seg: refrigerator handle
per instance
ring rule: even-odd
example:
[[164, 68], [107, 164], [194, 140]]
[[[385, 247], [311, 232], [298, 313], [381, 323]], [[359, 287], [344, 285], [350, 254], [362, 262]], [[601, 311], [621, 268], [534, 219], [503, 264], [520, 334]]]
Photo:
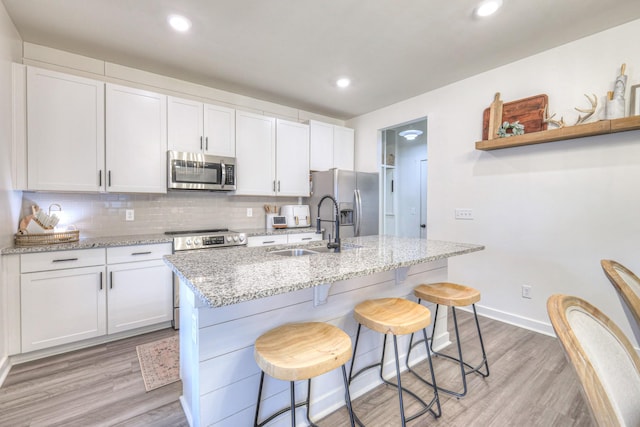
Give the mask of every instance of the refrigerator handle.
[[355, 210], [354, 214], [355, 218], [355, 228], [354, 233], [355, 237], [360, 235], [361, 215], [362, 206], [361, 203], [361, 199], [359, 189], [355, 189], [354, 191], [355, 205]]

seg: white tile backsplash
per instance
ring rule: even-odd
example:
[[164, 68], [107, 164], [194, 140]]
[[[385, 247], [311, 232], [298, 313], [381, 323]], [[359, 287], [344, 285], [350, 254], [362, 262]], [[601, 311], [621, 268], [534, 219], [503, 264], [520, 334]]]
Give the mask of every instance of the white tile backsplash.
[[[264, 204], [275, 204], [279, 206], [286, 204], [307, 203], [308, 199], [274, 197], [236, 196], [225, 193], [209, 192], [172, 192], [165, 194], [92, 194], [23, 192], [21, 218], [31, 213], [31, 205], [37, 205], [46, 211], [53, 202], [61, 205], [67, 222], [76, 226], [80, 231], [81, 237], [99, 237], [113, 235], [127, 235], [161, 233], [171, 230], [218, 228], [227, 227], [231, 229], [262, 228], [265, 224], [265, 213], [263, 208]], [[125, 221], [125, 212], [128, 208], [135, 211], [135, 221]], [[253, 217], [246, 217], [247, 208], [253, 208]]]

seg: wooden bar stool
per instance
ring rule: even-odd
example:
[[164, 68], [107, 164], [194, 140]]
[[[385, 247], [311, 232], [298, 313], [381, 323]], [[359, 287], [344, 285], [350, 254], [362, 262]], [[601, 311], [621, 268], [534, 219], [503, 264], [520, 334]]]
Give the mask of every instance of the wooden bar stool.
[[[349, 383], [360, 374], [369, 369], [380, 366], [379, 374], [382, 381], [397, 388], [402, 426], [408, 422], [428, 412], [432, 413], [437, 419], [441, 414], [441, 408], [428, 346], [425, 344], [431, 373], [434, 395], [432, 399], [428, 404], [413, 392], [402, 387], [397, 344], [397, 335], [412, 334], [422, 329], [425, 341], [427, 337], [425, 328], [432, 322], [430, 312], [427, 308], [409, 300], [398, 298], [382, 298], [384, 299], [367, 300], [357, 305], [354, 310], [354, 317], [359, 322], [353, 354], [353, 358], [349, 374]], [[360, 369], [354, 376], [353, 371], [360, 332], [363, 325], [372, 330], [384, 334], [382, 353], [380, 362]], [[385, 379], [382, 374], [388, 333], [392, 335], [394, 346], [397, 383], [393, 383]], [[405, 417], [402, 391], [409, 394], [423, 405], [423, 409], [409, 417]], [[437, 412], [433, 410], [434, 403], [437, 407]]]
[[[459, 359], [445, 354], [433, 351], [433, 335], [431, 342], [431, 349], [435, 355], [459, 362], [463, 387], [463, 392], [457, 392], [438, 386], [439, 390], [457, 397], [462, 397], [466, 395], [467, 391], [466, 375], [475, 372], [479, 374], [483, 377], [489, 377], [489, 368], [475, 305], [480, 299], [480, 292], [473, 288], [453, 283], [443, 282], [442, 283], [426, 284], [420, 285], [414, 289], [414, 294], [418, 299], [418, 304], [423, 300], [436, 304], [436, 317], [434, 321], [434, 333], [435, 331], [439, 306], [443, 305], [451, 307], [453, 316]], [[482, 361], [475, 367], [464, 361], [462, 353], [456, 314], [456, 307], [472, 305], [482, 354]], [[414, 346], [420, 344], [423, 340], [413, 343], [413, 334], [411, 335], [409, 351], [407, 355], [407, 364], [409, 371], [411, 369], [408, 362], [411, 351]], [[422, 381], [430, 385], [432, 384], [419, 376]], [[480, 370], [484, 364], [485, 372]], [[465, 366], [471, 370], [465, 371]]]
[[[336, 368], [341, 367], [345, 389], [345, 399], [351, 422], [354, 427], [354, 418], [352, 410], [345, 364], [350, 359], [351, 349], [351, 339], [347, 334], [337, 327], [320, 322], [286, 324], [271, 330], [260, 336], [255, 343], [254, 356], [258, 365], [262, 370], [258, 395], [254, 426], [258, 427], [266, 424], [278, 416], [291, 410], [291, 425], [295, 427], [295, 408], [306, 405], [307, 415], [307, 420], [311, 426], [316, 426], [310, 419], [311, 378], [324, 374]], [[265, 373], [274, 378], [290, 382], [290, 405], [269, 416], [264, 421], [259, 422], [260, 403]], [[295, 403], [295, 381], [308, 380], [306, 401]]]

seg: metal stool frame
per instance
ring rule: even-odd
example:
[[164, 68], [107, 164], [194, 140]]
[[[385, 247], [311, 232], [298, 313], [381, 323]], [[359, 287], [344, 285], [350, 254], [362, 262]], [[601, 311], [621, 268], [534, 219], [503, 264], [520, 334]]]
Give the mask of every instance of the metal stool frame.
[[[295, 409], [302, 406], [306, 406], [306, 419], [311, 427], [319, 427], [311, 421], [310, 416], [311, 379], [310, 377], [307, 381], [307, 397], [305, 401], [297, 403], [295, 401], [295, 381], [290, 381], [290, 393], [291, 405], [281, 409], [271, 415], [260, 423], [258, 422], [259, 416], [261, 398], [265, 374], [262, 370], [258, 394], [254, 423], [254, 427], [262, 427], [277, 417], [287, 412], [291, 411], [291, 423], [292, 427], [296, 427], [296, 420]], [[342, 365], [342, 371], [345, 388], [345, 400], [350, 419], [351, 427], [355, 427], [354, 418], [349, 390], [349, 382], [347, 378], [345, 365]]]
[[[397, 388], [402, 426], [405, 427], [407, 422], [411, 421], [430, 411], [436, 419], [442, 415], [437, 386], [430, 385], [434, 391], [434, 396], [428, 404], [413, 392], [403, 387], [401, 383], [401, 375], [400, 371], [397, 341], [396, 335], [393, 335], [397, 383], [390, 382], [384, 378], [382, 374], [387, 338], [387, 334], [385, 334], [383, 342], [382, 354], [380, 362], [362, 368], [353, 375], [353, 370], [355, 362], [355, 358], [359, 340], [362, 325], [358, 324], [357, 332], [349, 375], [348, 384], [359, 375], [369, 369], [379, 366], [380, 368], [379, 372], [380, 378], [383, 382]], [[403, 390], [423, 405], [423, 409], [407, 418], [406, 418], [402, 394]], [[427, 352], [433, 385], [436, 384], [430, 353], [428, 345], [425, 345]], [[357, 423], [361, 426], [363, 425], [354, 412]], [[427, 340], [426, 329], [423, 329], [424, 340]], [[432, 409], [435, 403], [437, 407], [437, 413]]]
[[[440, 391], [460, 398], [465, 396], [468, 390], [467, 385], [466, 376], [474, 372], [479, 374], [484, 378], [489, 377], [489, 367], [477, 314], [475, 304], [472, 305], [474, 316], [482, 353], [482, 361], [475, 367], [464, 361], [461, 346], [455, 306], [451, 306], [454, 322], [454, 326], [456, 337], [456, 341], [459, 358], [438, 352], [433, 350], [433, 333], [430, 346], [430, 349], [436, 357], [442, 357], [459, 363], [460, 367], [463, 386], [463, 390], [461, 393], [438, 386], [437, 387]], [[407, 367], [412, 372], [423, 382], [431, 386], [436, 385], [430, 383], [421, 376], [414, 372], [408, 363], [412, 348], [424, 341], [427, 342], [426, 333], [424, 339], [413, 343], [414, 334], [412, 333], [410, 338], [409, 349], [406, 360]], [[435, 318], [433, 325], [433, 330], [435, 334], [438, 315], [438, 311], [440, 304], [436, 304]], [[484, 364], [486, 373], [480, 370]], [[418, 299], [418, 303], [421, 304], [421, 299]], [[469, 370], [465, 371], [466, 366]]]

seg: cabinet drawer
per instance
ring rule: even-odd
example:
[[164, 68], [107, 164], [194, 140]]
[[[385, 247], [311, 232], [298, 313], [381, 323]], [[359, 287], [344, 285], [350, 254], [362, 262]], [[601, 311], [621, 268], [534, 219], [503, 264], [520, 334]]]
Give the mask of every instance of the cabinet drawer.
[[143, 261], [161, 259], [163, 256], [172, 254], [172, 243], [163, 243], [161, 244], [138, 245], [119, 247], [113, 247], [107, 248], [107, 264], [115, 264], [119, 263]]
[[21, 265], [20, 273], [55, 270], [104, 265], [105, 261], [105, 250], [100, 247], [95, 249], [90, 249], [48, 252], [28, 254], [20, 255]]
[[256, 236], [248, 236], [247, 243], [248, 247], [262, 246], [266, 246], [282, 244], [287, 244], [288, 240], [286, 235], [281, 235]]
[[304, 233], [300, 234], [289, 234], [288, 237], [288, 243], [302, 243], [322, 240], [322, 234], [310, 233]]

